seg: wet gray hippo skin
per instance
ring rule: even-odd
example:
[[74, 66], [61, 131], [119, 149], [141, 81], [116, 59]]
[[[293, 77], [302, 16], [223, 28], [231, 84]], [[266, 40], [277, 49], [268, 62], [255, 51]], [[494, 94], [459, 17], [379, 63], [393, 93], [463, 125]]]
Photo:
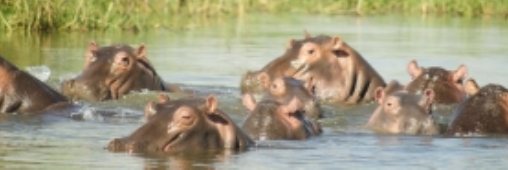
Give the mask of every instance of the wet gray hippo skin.
[[451, 71], [444, 69], [440, 67], [429, 67], [427, 68], [419, 67], [415, 60], [413, 60], [408, 63], [407, 70], [410, 75], [412, 79], [407, 85], [407, 90], [411, 92], [422, 93], [425, 89], [429, 88], [434, 91], [435, 95], [434, 104], [442, 104], [446, 105], [457, 104], [463, 101], [467, 97], [464, 89], [463, 82], [467, 74], [467, 68], [465, 65], [461, 65], [455, 71]]
[[260, 79], [260, 75], [266, 74], [270, 81], [278, 77], [290, 77], [294, 75], [297, 70], [291, 66], [291, 61], [295, 59], [298, 55], [298, 53], [303, 43], [310, 42], [314, 42], [319, 44], [327, 42], [331, 39], [329, 36], [322, 35], [314, 37], [311, 37], [306, 31], [306, 35], [304, 39], [298, 40], [291, 39], [287, 42], [285, 51], [283, 55], [275, 59], [269, 63], [261, 69], [257, 71], [248, 71], [242, 75], [240, 86], [240, 91], [242, 95], [248, 93], [255, 96], [263, 94], [266, 90], [262, 83]]
[[6, 114], [15, 113], [28, 114], [30, 115], [39, 113], [48, 107], [60, 103], [67, 103], [67, 99], [59, 93], [33, 76], [19, 69], [0, 56], [0, 112]]
[[378, 87], [376, 90], [376, 100], [379, 105], [375, 110], [369, 120], [366, 126], [374, 131], [379, 133], [396, 134], [415, 134], [434, 135], [439, 134], [439, 127], [432, 117], [430, 108], [433, 100], [434, 94], [432, 89], [426, 89], [422, 95], [411, 93], [403, 89], [403, 86], [396, 81], [393, 81], [388, 84], [386, 88]]
[[85, 55], [85, 65], [81, 74], [75, 78], [66, 81], [62, 83], [62, 93], [69, 98], [73, 100], [102, 101], [112, 99], [117, 99], [130, 92], [144, 89], [160, 91], [179, 91], [178, 87], [172, 85], [168, 85], [160, 78], [150, 62], [146, 57], [147, 49], [144, 45], [140, 45], [137, 50], [127, 45], [118, 45], [99, 47], [95, 42], [91, 42]]
[[489, 84], [479, 89], [477, 84], [473, 79], [469, 79], [466, 83], [466, 88], [470, 97], [467, 99], [456, 108], [453, 115], [446, 134], [451, 135], [467, 135], [472, 133], [481, 134], [508, 134], [508, 90], [503, 86], [496, 84]]
[[188, 152], [224, 149], [234, 149], [239, 150], [244, 149], [253, 144], [253, 141], [246, 135], [241, 130], [227, 115], [217, 108], [217, 99], [212, 95], [205, 99], [197, 98], [189, 98], [170, 101], [167, 96], [161, 96], [158, 102], [150, 102], [145, 109], [146, 123], [139, 128], [129, 136], [112, 140], [107, 147], [110, 151], [118, 152], [122, 151], [135, 152], [168, 152], [172, 153], [185, 151]]
[[323, 117], [321, 106], [312, 93], [311, 90], [306, 88], [303, 81], [298, 80], [291, 77], [280, 77], [276, 78], [271, 81], [266, 73], [262, 73], [260, 76], [260, 81], [266, 90], [266, 92], [258, 99], [254, 98], [257, 100], [274, 100], [280, 103], [284, 104], [288, 104], [293, 98], [297, 98], [302, 104], [302, 108], [298, 108], [305, 112], [303, 113], [307, 116], [314, 119]]
[[354, 105], [372, 101], [374, 98], [374, 92], [377, 87], [383, 87], [386, 85], [383, 79], [367, 62], [360, 54], [339, 37], [331, 37], [328, 42], [323, 43], [307, 42], [303, 44], [296, 58], [291, 61], [293, 68], [299, 70], [292, 76], [297, 79], [305, 81], [306, 85], [312, 89], [317, 98], [326, 103], [342, 105]]
[[297, 108], [301, 108], [301, 104], [295, 97], [288, 104], [282, 104], [274, 100], [262, 100], [258, 104], [250, 94], [244, 94], [243, 99], [243, 104], [250, 112], [243, 122], [242, 127], [246, 134], [255, 140], [302, 140], [318, 134], [322, 133], [320, 125], [313, 119], [308, 118]]

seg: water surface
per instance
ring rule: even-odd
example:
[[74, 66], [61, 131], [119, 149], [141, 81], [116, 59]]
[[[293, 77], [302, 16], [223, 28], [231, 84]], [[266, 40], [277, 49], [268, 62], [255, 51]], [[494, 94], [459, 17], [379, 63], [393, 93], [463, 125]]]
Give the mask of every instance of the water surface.
[[[410, 81], [405, 67], [410, 60], [416, 59], [421, 66], [440, 66], [454, 71], [463, 63], [469, 68], [468, 76], [475, 78], [480, 85], [491, 83], [508, 85], [506, 66], [508, 62], [508, 24], [506, 20], [490, 19], [470, 19], [427, 17], [403, 17], [385, 16], [360, 18], [344, 16], [279, 16], [259, 15], [216, 23], [204, 28], [182, 31], [169, 31], [155, 30], [143, 33], [119, 32], [93, 33], [55, 33], [47, 35], [13, 33], [0, 36], [0, 54], [24, 70], [32, 66], [47, 66], [51, 72], [48, 83], [57, 89], [60, 80], [77, 75], [83, 67], [84, 53], [90, 40], [95, 40], [101, 45], [124, 43], [133, 45], [146, 44], [148, 48], [148, 56], [164, 80], [200, 90], [204, 96], [211, 92], [218, 95], [221, 109], [225, 110], [239, 125], [247, 111], [240, 105], [238, 87], [241, 74], [248, 70], [256, 70], [283, 53], [285, 45], [289, 39], [303, 39], [303, 29], [308, 30], [312, 34], [340, 35], [348, 43], [361, 53], [387, 81], [395, 79], [403, 83]], [[111, 139], [128, 135], [141, 125], [140, 116], [147, 101], [156, 99], [156, 93], [144, 93], [133, 95], [119, 101], [98, 104], [81, 103], [87, 107], [77, 112], [88, 116], [82, 121], [43, 117], [26, 120], [0, 120], [0, 168], [17, 169], [119, 169], [164, 168], [179, 169], [189, 168], [204, 169], [403, 169], [504, 169], [508, 164], [508, 139], [501, 137], [446, 138], [442, 137], [377, 135], [362, 127], [374, 108], [374, 104], [348, 108], [325, 106], [327, 118], [320, 121], [324, 128], [324, 134], [306, 141], [265, 141], [260, 143], [266, 147], [255, 147], [246, 152], [237, 153], [223, 152], [213, 154], [193, 155], [182, 154], [159, 156], [107, 152], [104, 148]], [[106, 118], [93, 114], [93, 109], [108, 109], [120, 113], [117, 117]]]

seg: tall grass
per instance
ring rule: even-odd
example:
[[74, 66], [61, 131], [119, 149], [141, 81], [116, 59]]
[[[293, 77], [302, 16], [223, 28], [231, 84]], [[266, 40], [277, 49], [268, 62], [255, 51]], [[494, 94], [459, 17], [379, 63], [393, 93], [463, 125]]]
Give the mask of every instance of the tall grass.
[[508, 17], [508, 0], [131, 0], [25, 0], [0, 0], [0, 29], [9, 30], [47, 31], [64, 30], [98, 30], [123, 29], [142, 30], [156, 28], [162, 28], [181, 29], [185, 28], [186, 22], [205, 20], [224, 17], [239, 17], [251, 13], [270, 13], [274, 14], [283, 13], [312, 14], [347, 14], [370, 15], [384, 13], [454, 15], [468, 17], [489, 16]]

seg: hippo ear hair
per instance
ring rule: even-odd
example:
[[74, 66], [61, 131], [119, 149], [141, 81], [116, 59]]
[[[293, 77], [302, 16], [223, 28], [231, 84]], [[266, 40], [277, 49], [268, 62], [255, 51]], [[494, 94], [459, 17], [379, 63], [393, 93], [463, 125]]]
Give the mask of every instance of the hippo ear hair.
[[414, 79], [418, 76], [422, 74], [423, 72], [422, 68], [418, 66], [417, 62], [414, 60], [412, 60], [408, 63], [407, 70], [409, 74], [412, 78], [413, 79]]
[[294, 39], [290, 39], [287, 43], [286, 46], [286, 50], [287, 50], [291, 49], [295, 46], [296, 42]]
[[341, 40], [343, 39], [338, 36], [334, 36], [331, 40], [330, 42], [332, 46], [333, 49], [338, 50], [342, 47], [343, 47], [344, 42]]
[[423, 91], [422, 97], [419, 103], [430, 115], [431, 112], [431, 106], [434, 100], [435, 94], [433, 90], [429, 88]]
[[375, 101], [379, 103], [379, 104], [383, 104], [382, 103], [386, 94], [384, 93], [386, 93], [384, 88], [382, 87], [377, 87], [375, 91]]
[[247, 93], [245, 93], [242, 98], [242, 103], [247, 109], [248, 110], [251, 112], [254, 110], [257, 104], [254, 98], [251, 94]]
[[207, 114], [211, 114], [215, 112], [217, 108], [218, 102], [215, 96], [213, 95], [209, 95], [206, 99], [206, 104], [205, 102], [206, 110]]
[[460, 65], [458, 69], [457, 67], [457, 70], [453, 72], [453, 80], [456, 82], [460, 81], [458, 80], [463, 80], [467, 75], [468, 70], [466, 66], [464, 65]]
[[90, 41], [88, 48], [88, 51], [96, 51], [98, 49], [98, 45], [95, 41], [91, 40], [93, 41]]
[[479, 87], [477, 83], [473, 78], [469, 78], [466, 82], [464, 86], [464, 89], [466, 93], [470, 96], [474, 95], [479, 91]]
[[139, 59], [142, 58], [142, 59], [146, 58], [147, 50], [147, 48], [145, 44], [143, 43], [141, 43], [138, 48], [136, 53], [136, 57]]
[[309, 32], [305, 29], [302, 31], [304, 31], [305, 39], [307, 39], [311, 38], [311, 36]]
[[165, 103], [170, 101], [170, 97], [166, 94], [164, 93], [160, 93], [158, 97], [158, 102], [161, 103]]
[[259, 82], [263, 87], [267, 89], [269, 88], [270, 80], [270, 76], [265, 72], [261, 72], [257, 77], [257, 78]]

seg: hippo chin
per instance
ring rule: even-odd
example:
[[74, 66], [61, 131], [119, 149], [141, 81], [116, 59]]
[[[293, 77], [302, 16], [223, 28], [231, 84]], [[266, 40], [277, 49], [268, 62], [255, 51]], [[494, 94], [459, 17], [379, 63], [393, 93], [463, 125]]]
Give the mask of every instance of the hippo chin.
[[64, 95], [73, 100], [102, 101], [112, 99], [118, 99], [132, 91], [138, 91], [144, 89], [160, 91], [179, 91], [178, 87], [166, 85], [159, 76], [146, 56], [147, 49], [144, 45], [140, 45], [137, 50], [127, 45], [118, 45], [99, 47], [95, 42], [91, 42], [85, 55], [85, 65], [81, 74], [75, 78], [63, 82], [61, 88]]
[[407, 70], [410, 75], [411, 75], [412, 79], [407, 85], [407, 90], [411, 92], [420, 93], [424, 91], [425, 89], [430, 88], [434, 91], [435, 95], [434, 104], [446, 105], [450, 105], [457, 104], [463, 101], [466, 97], [466, 93], [463, 85], [463, 81], [467, 73], [467, 68], [465, 65], [461, 65], [455, 71], [451, 71], [444, 69], [440, 67], [429, 67], [427, 68], [419, 67], [416, 61], [413, 60], [408, 63]]
[[431, 114], [431, 104], [433, 101], [434, 93], [432, 89], [427, 89], [420, 95], [406, 91], [397, 81], [391, 81], [386, 88], [380, 87], [376, 89], [376, 100], [379, 104], [370, 118], [366, 126], [374, 131], [379, 133], [398, 134], [415, 134], [434, 135], [439, 134], [439, 127], [435, 122]]
[[322, 131], [320, 125], [313, 119], [308, 119], [302, 112], [300, 103], [297, 98], [293, 98], [288, 104], [281, 104], [280, 102], [273, 100], [262, 100], [258, 104], [250, 94], [244, 94], [243, 99], [243, 104], [250, 112], [249, 114], [242, 124], [242, 129], [252, 138], [256, 140], [275, 140], [279, 139], [284, 140], [302, 140], [321, 133]]
[[215, 97], [212, 95], [205, 99], [197, 98], [191, 98], [175, 100], [170, 101], [168, 96], [162, 96], [158, 102], [152, 102], [147, 105], [145, 111], [146, 123], [129, 136], [112, 140], [107, 147], [110, 151], [119, 152], [119, 151], [138, 152], [187, 152], [223, 149], [245, 149], [254, 142], [238, 128], [232, 120], [227, 115], [217, 108], [218, 103]]
[[59, 103], [67, 103], [67, 99], [56, 91], [33, 76], [19, 69], [0, 56], [0, 112], [10, 114], [14, 113], [29, 114], [29, 115], [39, 113], [49, 107]]
[[489, 134], [508, 134], [508, 90], [503, 86], [496, 84], [489, 84], [481, 88], [476, 83], [473, 79], [469, 79], [466, 83], [465, 87], [467, 92], [470, 97], [464, 101], [455, 109], [446, 134], [451, 135]]

